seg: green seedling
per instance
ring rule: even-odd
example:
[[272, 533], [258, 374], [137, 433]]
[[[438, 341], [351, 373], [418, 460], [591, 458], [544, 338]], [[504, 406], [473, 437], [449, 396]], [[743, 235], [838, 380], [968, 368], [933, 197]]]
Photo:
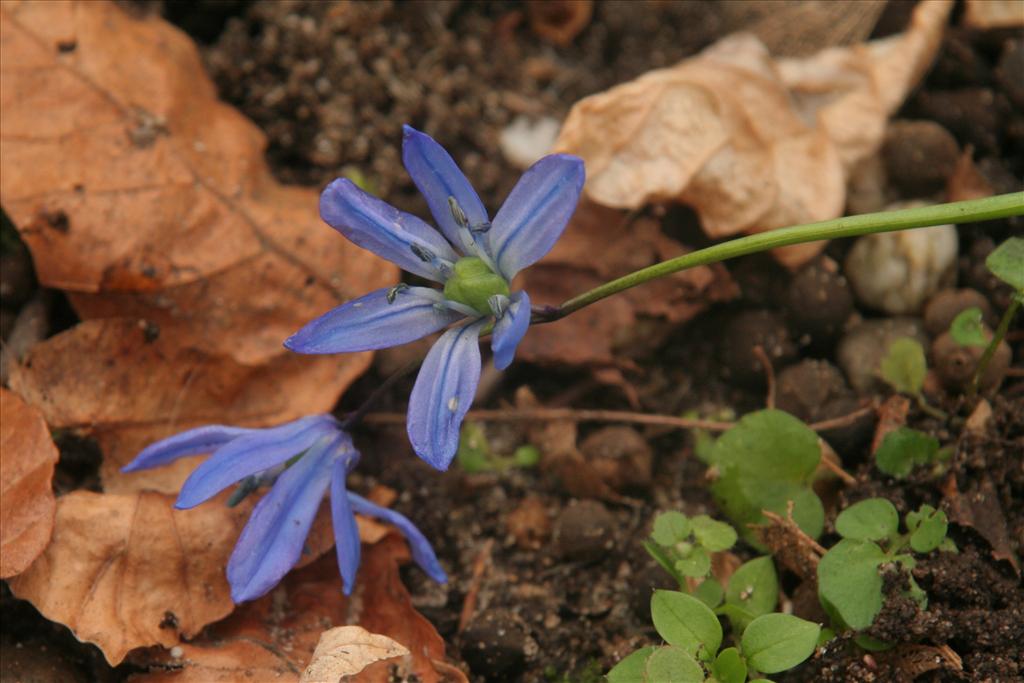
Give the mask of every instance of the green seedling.
[[691, 595], [675, 591], [657, 590], [651, 599], [652, 621], [666, 645], [643, 648], [626, 657], [608, 673], [608, 683], [705, 683], [743, 683], [748, 680], [763, 682], [759, 675], [777, 673], [794, 667], [810, 657], [816, 647], [821, 629], [819, 625], [788, 615], [776, 613], [764, 614], [754, 619], [738, 635], [738, 645], [720, 650], [723, 640], [723, 630], [717, 616], [707, 605]]
[[917, 340], [907, 337], [903, 337], [895, 340], [889, 347], [886, 356], [881, 360], [880, 371], [881, 378], [898, 392], [912, 396], [923, 411], [939, 419], [946, 419], [946, 414], [928, 404], [923, 395], [922, 391], [927, 369], [927, 365], [924, 348]]
[[708, 578], [711, 568], [711, 554], [731, 548], [737, 540], [737, 534], [729, 524], [715, 520], [706, 515], [700, 515], [690, 518], [677, 511], [668, 511], [655, 517], [651, 537], [643, 543], [648, 552], [678, 583], [684, 591], [692, 580], [703, 579], [694, 591], [695, 595], [713, 607], [721, 602], [723, 594], [722, 586], [714, 578]]
[[494, 472], [501, 472], [513, 467], [526, 468], [536, 467], [542, 455], [535, 446], [529, 444], [518, 447], [509, 458], [493, 454], [483, 426], [479, 423], [467, 422], [462, 427], [459, 446], [456, 457], [460, 467], [467, 473]]
[[1001, 319], [978, 364], [971, 386], [968, 397], [973, 399], [979, 388], [981, 380], [997, 348], [1005, 337], [1013, 320], [1024, 301], [1024, 238], [1012, 237], [993, 250], [986, 259], [986, 266], [992, 274], [1013, 288], [1014, 292], [1011, 302]]
[[905, 427], [901, 427], [886, 434], [875, 455], [876, 467], [884, 473], [897, 478], [903, 478], [909, 475], [914, 468], [925, 465], [933, 465], [942, 463], [949, 459], [951, 452], [949, 448], [940, 448], [938, 440], [917, 430]]
[[[910, 551], [924, 554], [937, 549], [955, 551], [956, 547], [946, 536], [948, 524], [945, 513], [925, 504], [905, 517], [907, 532], [902, 534], [898, 530], [899, 517], [895, 507], [886, 499], [872, 498], [855, 504], [840, 513], [836, 520], [836, 530], [843, 538], [822, 557], [818, 567], [819, 599], [837, 627], [860, 630], [870, 627], [883, 606], [883, 573], [898, 566], [908, 571], [917, 564]], [[908, 594], [923, 610], [927, 605], [927, 596], [910, 576]]]
[[959, 313], [952, 322], [949, 329], [950, 334], [954, 341], [961, 346], [976, 347], [985, 347], [989, 340], [983, 322], [983, 311], [978, 307], [971, 307]]
[[785, 515], [789, 501], [794, 503], [793, 518], [803, 531], [816, 539], [824, 528], [824, 511], [821, 501], [810, 487], [821, 457], [817, 434], [798, 419], [782, 411], [769, 409], [748, 414], [716, 440], [709, 456], [711, 466], [718, 476], [710, 487], [718, 504], [748, 542], [762, 548], [747, 525], [765, 522], [762, 509]]

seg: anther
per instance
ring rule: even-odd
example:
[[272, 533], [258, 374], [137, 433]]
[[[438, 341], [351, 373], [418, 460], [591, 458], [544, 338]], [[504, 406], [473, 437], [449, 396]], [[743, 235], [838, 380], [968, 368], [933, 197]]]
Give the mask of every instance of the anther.
[[410, 244], [411, 251], [423, 262], [430, 262], [434, 260], [435, 256], [431, 251], [420, 245], [415, 243]]
[[448, 202], [451, 213], [457, 225], [462, 228], [469, 228], [469, 222], [465, 213], [454, 196], [448, 196]]
[[386, 299], [388, 304], [393, 304], [398, 294], [403, 291], [410, 289], [408, 285], [404, 283], [399, 283], [399, 284], [389, 289], [386, 294]]

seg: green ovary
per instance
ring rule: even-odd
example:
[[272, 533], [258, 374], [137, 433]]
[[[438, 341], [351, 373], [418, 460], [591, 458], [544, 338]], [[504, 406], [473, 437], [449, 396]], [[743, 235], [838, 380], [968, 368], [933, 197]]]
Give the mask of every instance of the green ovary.
[[488, 300], [491, 296], [498, 295], [509, 296], [510, 291], [509, 286], [505, 279], [495, 273], [478, 257], [463, 257], [454, 264], [454, 272], [445, 284], [444, 295], [447, 299], [467, 305], [484, 315], [489, 315], [491, 311]]

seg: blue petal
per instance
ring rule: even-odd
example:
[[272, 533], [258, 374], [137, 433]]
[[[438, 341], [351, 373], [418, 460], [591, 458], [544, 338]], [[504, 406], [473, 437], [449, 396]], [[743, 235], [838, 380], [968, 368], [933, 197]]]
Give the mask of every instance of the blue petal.
[[459, 257], [440, 234], [420, 219], [399, 210], [363, 191], [347, 179], [339, 178], [329, 184], [320, 197], [320, 216], [330, 225], [354, 243], [398, 265], [405, 270], [438, 282], [444, 282], [445, 278], [441, 262], [452, 263]]
[[360, 561], [361, 545], [358, 528], [349, 500], [349, 495], [346, 489], [346, 480], [348, 472], [347, 462], [342, 457], [334, 462], [331, 481], [331, 499], [332, 521], [335, 539], [337, 560], [343, 583], [344, 594], [349, 595], [353, 590]]
[[464, 212], [470, 225], [488, 225], [489, 219], [486, 209], [471, 185], [452, 158], [438, 143], [429, 136], [406, 125], [403, 129], [403, 162], [414, 183], [426, 200], [438, 226], [452, 244], [462, 248], [463, 244], [459, 232], [459, 227], [453, 216], [448, 198], [453, 196]]
[[528, 329], [531, 317], [530, 299], [526, 291], [521, 291], [512, 296], [512, 302], [506, 310], [504, 314], [495, 324], [492, 339], [492, 348], [495, 367], [500, 370], [507, 368], [513, 360], [516, 348]]
[[585, 178], [583, 160], [571, 155], [558, 154], [547, 156], [539, 160], [524, 173], [495, 217], [489, 236], [491, 253], [503, 276], [509, 281], [522, 269], [536, 262], [548, 252], [558, 239], [576, 208]]
[[233, 601], [237, 603], [257, 598], [270, 591], [299, 560], [308, 533], [330, 481], [330, 469], [337, 445], [346, 437], [340, 435], [334, 438], [325, 438], [282, 474], [266, 496], [257, 504], [236, 545], [227, 565], [227, 573]]
[[256, 432], [259, 430], [217, 425], [210, 425], [183, 432], [149, 445], [138, 454], [135, 459], [122, 468], [121, 472], [130, 472], [164, 465], [186, 456], [212, 452], [224, 444], [238, 437]]
[[379, 506], [356, 494], [349, 492], [348, 497], [355, 511], [365, 515], [376, 517], [397, 527], [409, 542], [414, 561], [432, 578], [439, 583], [447, 583], [447, 577], [438, 560], [431, 545], [427, 539], [409, 519], [394, 510]]
[[439, 330], [464, 317], [461, 313], [437, 305], [444, 301], [443, 295], [436, 290], [424, 287], [397, 287], [377, 290], [334, 309], [307, 324], [284, 343], [287, 348], [300, 353], [339, 353], [371, 350], [391, 347], [414, 341]]
[[431, 349], [423, 363], [410, 396], [407, 423], [407, 429], [414, 451], [424, 460], [437, 469], [446, 471], [458, 448], [461, 423], [474, 398], [481, 370], [481, 360], [478, 340], [480, 331], [486, 322], [482, 320], [448, 330]]
[[253, 433], [233, 440], [220, 448], [194, 471], [184, 483], [175, 506], [180, 509], [188, 509], [200, 504], [236, 482], [282, 463], [308, 449], [323, 436], [338, 433], [337, 422], [329, 415], [318, 415], [300, 419], [272, 429], [257, 430]]

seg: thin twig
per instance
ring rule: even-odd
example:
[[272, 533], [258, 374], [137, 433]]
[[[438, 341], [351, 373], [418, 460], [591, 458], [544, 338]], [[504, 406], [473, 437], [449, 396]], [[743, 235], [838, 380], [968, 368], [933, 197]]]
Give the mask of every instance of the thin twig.
[[461, 610], [456, 633], [462, 633], [473, 618], [476, 608], [476, 604], [484, 573], [490, 562], [494, 538], [489, 538], [485, 542], [475, 561], [469, 587]]
[[753, 352], [757, 357], [763, 368], [767, 385], [766, 400], [766, 407], [769, 409], [775, 409], [775, 378], [773, 366], [769, 357], [761, 345], [754, 345]]
[[[536, 409], [472, 410], [467, 413], [465, 420], [486, 422], [570, 421], [575, 422], [614, 422], [666, 426], [681, 429], [702, 429], [718, 432], [725, 431], [734, 426], [734, 422], [715, 421], [663, 415], [611, 410], [577, 410], [565, 408], [534, 408]], [[857, 410], [847, 415], [810, 424], [810, 428], [815, 431], [822, 431], [848, 425], [875, 409], [869, 406]], [[367, 424], [404, 424], [407, 418], [406, 413], [382, 412], [366, 413], [362, 421]]]

